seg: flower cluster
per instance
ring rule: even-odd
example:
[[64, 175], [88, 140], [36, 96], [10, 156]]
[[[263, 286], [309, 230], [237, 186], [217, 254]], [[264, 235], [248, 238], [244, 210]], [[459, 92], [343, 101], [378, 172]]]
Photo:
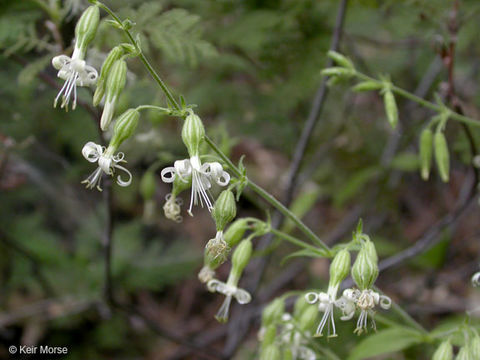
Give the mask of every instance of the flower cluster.
[[[205, 135], [205, 130], [202, 121], [197, 115], [191, 111], [186, 118], [182, 130], [182, 139], [188, 150], [190, 158], [175, 161], [174, 166], [165, 168], [161, 172], [161, 178], [166, 183], [172, 183], [178, 187], [191, 188], [190, 204], [188, 212], [192, 217], [192, 210], [194, 205], [200, 205], [212, 212], [213, 206], [213, 201], [210, 192], [213, 184], [223, 187], [229, 184], [230, 180], [230, 175], [225, 171], [219, 162], [208, 162], [202, 163], [200, 156], [200, 147]], [[166, 209], [165, 213], [168, 218], [172, 217]], [[172, 191], [173, 196], [176, 197], [175, 188]], [[177, 185], [181, 183], [184, 185]]]
[[91, 86], [95, 84], [98, 76], [96, 69], [86, 64], [85, 58], [87, 47], [94, 37], [96, 33], [100, 18], [99, 10], [98, 6], [91, 6], [86, 9], [76, 25], [75, 32], [76, 39], [73, 53], [71, 57], [63, 54], [52, 58], [52, 65], [58, 72], [57, 76], [66, 81], [56, 97], [54, 104], [55, 108], [60, 98], [62, 99], [61, 103], [61, 107], [67, 110], [72, 96], [73, 96], [72, 110], [76, 109], [77, 97], [77, 86]]
[[310, 330], [312, 327], [316, 318], [316, 309], [309, 307], [302, 297], [299, 297], [295, 304], [293, 314], [285, 312], [284, 300], [281, 298], [277, 298], [264, 309], [262, 316], [262, 324], [258, 336], [261, 343], [260, 359], [275, 359], [279, 358], [297, 360], [316, 360], [317, 356], [310, 343], [311, 334]]
[[[111, 51], [104, 62], [99, 76], [97, 70], [85, 63], [85, 56], [89, 45], [95, 37], [100, 20], [100, 10], [96, 4], [87, 8], [80, 17], [75, 29], [75, 43], [73, 53], [71, 57], [64, 54], [56, 56], [52, 59], [52, 66], [59, 71], [57, 76], [65, 81], [54, 102], [55, 108], [61, 98], [60, 107], [68, 110], [69, 105], [72, 101], [72, 109], [76, 109], [77, 99], [77, 86], [92, 86], [97, 84], [94, 99], [94, 105], [98, 105], [104, 96], [106, 100], [100, 123], [100, 127], [103, 131], [107, 130], [114, 114], [116, 101], [125, 84], [126, 74], [126, 64], [124, 59], [129, 46], [118, 46]], [[125, 157], [123, 152], [116, 153], [119, 147], [128, 137], [132, 136], [137, 126], [140, 114], [137, 109], [129, 109], [117, 118], [113, 131], [113, 135], [107, 147], [90, 141], [86, 143], [82, 150], [82, 154], [86, 160], [92, 163], [98, 163], [98, 167], [88, 178], [83, 181], [88, 189], [97, 188], [100, 192], [103, 175], [114, 176], [115, 172], [119, 170], [127, 174], [127, 180], [123, 180], [119, 175], [116, 180], [117, 184], [124, 187], [129, 185], [132, 181], [132, 174], [120, 164], [125, 163]]]
[[347, 249], [340, 250], [334, 258], [330, 267], [330, 279], [327, 292], [309, 292], [305, 294], [305, 300], [310, 304], [318, 304], [318, 310], [324, 314], [318, 326], [315, 336], [322, 336], [326, 326], [327, 328], [328, 337], [333, 337], [337, 336], [334, 317], [334, 308], [338, 308], [342, 313], [340, 319], [343, 321], [351, 320], [358, 309], [360, 312], [354, 333], [361, 334], [368, 331], [368, 317], [371, 317], [372, 328], [377, 329], [373, 318], [377, 305], [383, 309], [389, 309], [391, 305], [391, 299], [372, 289], [374, 283], [378, 275], [378, 260], [374, 245], [370, 240], [368, 236], [364, 234], [355, 234], [361, 243], [361, 247], [354, 264], [351, 269], [351, 274], [358, 288], [352, 288], [344, 290], [341, 297], [337, 297], [338, 289], [350, 270], [350, 255]]

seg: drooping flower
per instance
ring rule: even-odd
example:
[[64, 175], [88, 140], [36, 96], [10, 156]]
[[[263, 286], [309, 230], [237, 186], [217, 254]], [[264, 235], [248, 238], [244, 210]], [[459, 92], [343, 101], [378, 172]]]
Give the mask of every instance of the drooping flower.
[[345, 278], [350, 270], [351, 260], [349, 251], [346, 249], [341, 249], [335, 256], [330, 266], [329, 272], [330, 274], [329, 284], [327, 292], [310, 292], [305, 295], [306, 302], [310, 304], [314, 304], [318, 302], [318, 310], [324, 313], [322, 318], [318, 326], [315, 336], [323, 336], [323, 329], [328, 323], [328, 337], [337, 337], [334, 318], [334, 306], [336, 303], [337, 297], [337, 293], [341, 283]]
[[90, 86], [96, 83], [98, 74], [95, 68], [86, 64], [85, 59], [85, 55], [89, 44], [93, 39], [96, 33], [100, 19], [99, 7], [95, 5], [89, 7], [84, 11], [77, 24], [75, 30], [75, 46], [72, 56], [62, 55], [57, 56], [52, 59], [52, 65], [58, 72], [57, 76], [66, 81], [56, 97], [54, 104], [55, 108], [60, 98], [62, 99], [61, 103], [61, 107], [67, 110], [72, 96], [73, 100], [72, 109], [75, 109], [77, 100], [77, 86]]
[[343, 292], [343, 296], [338, 300], [336, 304], [342, 311], [344, 315], [340, 318], [343, 320], [349, 320], [354, 316], [356, 308], [357, 308], [361, 311], [357, 323], [354, 333], [361, 334], [368, 331], [368, 317], [371, 316], [371, 327], [376, 331], [376, 324], [374, 318], [375, 313], [374, 309], [377, 305], [384, 309], [389, 309], [391, 305], [391, 299], [388, 297], [380, 294], [370, 289], [365, 289], [361, 291], [357, 289], [347, 289]]
[[213, 183], [216, 183], [220, 186], [226, 186], [230, 180], [230, 175], [225, 171], [220, 163], [216, 162], [207, 162], [202, 164], [199, 156], [194, 156], [189, 159], [179, 160], [175, 161], [174, 166], [165, 168], [161, 172], [162, 180], [166, 183], [173, 183], [177, 176], [182, 182], [187, 183], [191, 181], [191, 191], [190, 204], [188, 212], [191, 216], [193, 205], [199, 204], [203, 207], [207, 207], [210, 212], [213, 208], [212, 200], [209, 191]]
[[245, 304], [251, 302], [251, 295], [245, 290], [238, 287], [238, 283], [244, 269], [250, 260], [252, 252], [252, 244], [250, 239], [245, 239], [238, 245], [233, 254], [232, 259], [232, 266], [226, 283], [220, 281], [216, 279], [208, 280], [207, 287], [210, 292], [217, 292], [226, 296], [226, 297], [221, 307], [215, 317], [218, 321], [223, 323], [228, 321], [229, 311], [232, 298], [233, 296], [239, 304]]
[[251, 300], [251, 295], [246, 290], [239, 288], [228, 280], [226, 284], [216, 279], [212, 279], [207, 283], [207, 287], [210, 292], [215, 292], [220, 293], [226, 296], [226, 297], [215, 317], [218, 321], [223, 323], [227, 321], [229, 316], [229, 310], [232, 298], [232, 297], [236, 299], [239, 304], [248, 304]]
[[82, 154], [86, 160], [92, 163], [98, 162], [98, 168], [86, 179], [81, 183], [86, 183], [87, 188], [92, 189], [95, 187], [102, 192], [101, 183], [103, 173], [104, 173], [113, 177], [116, 170], [122, 170], [127, 174], [128, 178], [126, 181], [121, 178], [121, 176], [117, 176], [117, 184], [123, 187], [129, 186], [132, 181], [132, 174], [124, 167], [118, 164], [126, 161], [124, 159], [124, 153], [120, 152], [114, 155], [116, 148], [110, 146], [106, 148], [93, 142], [89, 142], [82, 148]]
[[59, 100], [61, 97], [61, 108], [65, 107], [67, 111], [71, 99], [73, 96], [72, 106], [72, 110], [76, 109], [77, 97], [77, 86], [90, 86], [95, 84], [98, 74], [95, 68], [86, 64], [79, 49], [76, 48], [71, 58], [66, 55], [60, 55], [53, 58], [52, 63], [53, 67], [57, 70], [59, 70], [57, 76], [66, 81], [54, 100], [54, 107], [56, 107]]
[[305, 295], [305, 299], [309, 304], [313, 304], [318, 303], [318, 310], [324, 313], [316, 331], [315, 337], [323, 336], [324, 327], [328, 324], [328, 337], [337, 337], [334, 316], [334, 307], [336, 299], [338, 288], [329, 287], [327, 293], [323, 292], [316, 293], [314, 292], [310, 292]]

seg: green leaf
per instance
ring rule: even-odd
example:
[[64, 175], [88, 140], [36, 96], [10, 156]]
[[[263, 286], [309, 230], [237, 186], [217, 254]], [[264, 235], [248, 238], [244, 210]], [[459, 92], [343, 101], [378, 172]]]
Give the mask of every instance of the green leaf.
[[369, 359], [375, 356], [397, 352], [408, 348], [411, 346], [422, 342], [422, 335], [414, 330], [402, 327], [395, 327], [380, 331], [367, 337], [363, 340], [352, 350], [348, 360], [354, 360]]

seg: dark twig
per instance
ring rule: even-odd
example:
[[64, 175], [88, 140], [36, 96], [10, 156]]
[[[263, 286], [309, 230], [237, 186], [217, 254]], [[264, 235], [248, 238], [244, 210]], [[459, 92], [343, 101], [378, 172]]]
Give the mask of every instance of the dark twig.
[[113, 285], [112, 273], [111, 264], [112, 251], [113, 223], [113, 207], [111, 183], [110, 178], [105, 183], [103, 191], [104, 201], [106, 209], [106, 213], [105, 226], [103, 236], [104, 258], [104, 275], [105, 273], [104, 295], [107, 303], [111, 304], [114, 302]]
[[[287, 188], [285, 198], [284, 200], [286, 204], [290, 204], [292, 199], [293, 194], [296, 187], [295, 183], [298, 175], [298, 171], [303, 161], [306, 149], [322, 111], [324, 103], [328, 93], [327, 78], [323, 78], [319, 88], [316, 93], [311, 107], [309, 115], [306, 121], [299, 140], [296, 146], [291, 165], [288, 173]], [[342, 33], [348, 0], [341, 0], [337, 14], [336, 21], [330, 47], [330, 50], [337, 52]], [[334, 62], [329, 58], [326, 64], [326, 68], [331, 67]]]

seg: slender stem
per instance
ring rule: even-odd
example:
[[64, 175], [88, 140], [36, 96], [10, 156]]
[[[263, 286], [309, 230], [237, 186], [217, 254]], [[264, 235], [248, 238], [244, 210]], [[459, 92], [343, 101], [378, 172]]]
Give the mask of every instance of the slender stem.
[[112, 268], [111, 264], [112, 256], [113, 221], [112, 208], [113, 210], [112, 196], [111, 181], [109, 180], [105, 185], [103, 193], [104, 193], [104, 201], [106, 209], [106, 218], [104, 232], [103, 236], [104, 258], [105, 263], [104, 266], [105, 279], [104, 290], [104, 294], [105, 298], [109, 305], [114, 304], [113, 283]]
[[295, 224], [311, 241], [317, 245], [322, 249], [328, 254], [330, 254], [330, 250], [328, 246], [307, 226], [294, 214], [280, 202], [260, 186], [248, 179], [248, 184], [252, 190], [262, 197], [265, 200], [269, 203], [281, 213], [295, 223]]
[[124, 26], [120, 18], [111, 10], [106, 5], [102, 3], [97, 1], [96, 4], [107, 12], [121, 27], [127, 36], [129, 40], [135, 47], [138, 53], [138, 56], [145, 66], [150, 74], [158, 84], [161, 88], [164, 93], [171, 104], [176, 110], [181, 110], [181, 108], [174, 98], [167, 86], [153, 68], [143, 53], [141, 49], [138, 45], [130, 31]]
[[136, 110], [141, 111], [139, 110], [149, 109], [161, 111], [168, 113], [172, 112], [171, 111], [171, 109], [166, 108], [158, 106], [150, 105], [141, 105], [137, 107]]
[[[440, 112], [445, 111], [445, 107], [441, 105], [436, 104], [426, 100], [399, 87], [391, 84], [391, 90], [395, 93], [419, 104], [425, 107], [440, 113]], [[453, 119], [466, 124], [474, 126], [480, 127], [480, 121], [476, 120], [460, 114], [452, 110], [449, 110], [449, 118]], [[382, 81], [356, 71], [354, 75], [363, 80], [376, 82], [378, 83], [382, 83]]]
[[268, 230], [270, 232], [281, 239], [289, 242], [300, 247], [310, 250], [320, 255], [326, 255], [322, 252], [319, 252], [319, 249], [305, 242], [277, 229], [272, 228]]
[[[299, 219], [282, 204], [265, 190], [250, 180], [247, 179], [248, 184], [256, 193], [262, 197], [286, 217], [290, 218], [307, 237], [328, 253], [330, 253], [329, 247], [320, 239]], [[168, 88], [150, 64], [138, 46], [129, 30], [124, 27], [120, 18], [104, 4], [97, 2], [97, 4], [112, 16], [122, 28], [131, 42], [136, 48], [139, 53], [140, 58], [151, 75], [161, 88], [176, 110], [182, 110], [171, 94]], [[237, 177], [243, 177], [240, 171], [222, 151], [215, 145], [211, 139], [205, 136], [205, 140], [210, 147], [226, 162]]]
[[[294, 214], [280, 202], [265, 190], [261, 187], [249, 179], [246, 179], [248, 186], [281, 213], [295, 223], [295, 224], [312, 242], [316, 244], [330, 255], [330, 249], [325, 243]], [[205, 140], [207, 143], [220, 157], [229, 167], [236, 176], [241, 178], [245, 176], [240, 171], [233, 163], [211, 139], [207, 136], [205, 136]]]

